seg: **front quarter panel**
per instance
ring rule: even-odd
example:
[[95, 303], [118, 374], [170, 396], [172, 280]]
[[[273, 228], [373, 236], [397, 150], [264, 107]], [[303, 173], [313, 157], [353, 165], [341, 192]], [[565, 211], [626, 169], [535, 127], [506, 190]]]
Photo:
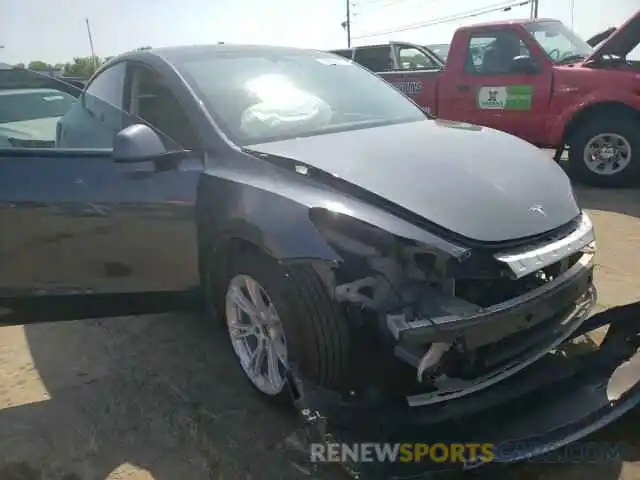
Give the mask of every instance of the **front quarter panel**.
[[280, 195], [271, 190], [264, 190], [255, 185], [247, 184], [239, 180], [208, 174], [204, 179], [199, 196], [198, 214], [202, 225], [205, 245], [216, 249], [233, 239], [246, 241], [259, 247], [278, 261], [293, 259], [310, 258], [326, 261], [340, 261], [339, 257], [316, 232], [308, 216], [308, 209], [303, 205]]
[[[275, 166], [262, 159], [238, 152], [224, 160], [212, 161], [204, 177], [198, 197], [198, 216], [201, 229], [201, 238], [208, 247], [221, 245], [232, 239], [241, 239], [256, 245], [280, 262], [306, 259], [333, 262], [341, 261], [340, 257], [318, 231], [310, 218], [310, 209], [324, 209], [334, 213], [338, 217], [350, 217], [378, 228], [393, 235], [425, 244], [454, 256], [462, 256], [466, 250], [376, 207], [313, 180], [310, 169], [305, 173], [296, 173], [296, 165], [291, 163], [290, 168]], [[298, 172], [306, 170], [298, 168]]]
[[599, 104], [617, 104], [624, 105], [640, 111], [640, 97], [632, 93], [640, 91], [640, 80], [633, 72], [621, 70], [609, 70], [578, 67], [555, 67], [551, 106], [549, 112], [549, 146], [560, 146], [564, 138], [565, 129], [580, 112], [586, 109]]

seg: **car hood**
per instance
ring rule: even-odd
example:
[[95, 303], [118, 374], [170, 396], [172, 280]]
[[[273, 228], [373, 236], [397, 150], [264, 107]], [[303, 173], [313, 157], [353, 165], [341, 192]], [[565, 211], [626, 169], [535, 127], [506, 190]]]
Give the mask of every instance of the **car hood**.
[[611, 27], [598, 33], [587, 40], [586, 41], [590, 46], [594, 48], [606, 39], [612, 35], [617, 29], [616, 27]]
[[[624, 57], [630, 53], [640, 42], [640, 9], [624, 24], [620, 27], [614, 30], [609, 29], [610, 32], [608, 37], [604, 37], [605, 32], [596, 36], [591, 38], [590, 41], [599, 40], [605, 40], [584, 60], [586, 62], [600, 59], [604, 55], [617, 55]], [[604, 38], [595, 38], [601, 36]]]
[[523, 238], [550, 231], [571, 221], [580, 213], [569, 181], [562, 170], [550, 157], [534, 146], [516, 137], [495, 130], [452, 122], [425, 120], [415, 122], [306, 137], [247, 146], [247, 150], [289, 159], [326, 172], [404, 209], [461, 236], [483, 242], [498, 242]]

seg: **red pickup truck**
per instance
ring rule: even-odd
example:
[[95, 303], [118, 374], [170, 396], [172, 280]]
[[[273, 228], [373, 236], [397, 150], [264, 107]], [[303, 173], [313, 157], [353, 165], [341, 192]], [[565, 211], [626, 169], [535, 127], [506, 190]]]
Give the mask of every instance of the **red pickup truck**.
[[640, 180], [640, 65], [626, 58], [640, 40], [640, 10], [629, 21], [616, 30], [595, 49], [559, 21], [550, 19], [524, 20], [478, 24], [457, 29], [448, 51], [446, 62], [432, 50], [423, 46], [399, 42], [383, 45], [372, 45], [334, 52], [351, 59], [376, 72], [400, 89], [428, 112], [441, 119], [466, 122], [498, 129], [520, 137], [538, 146], [556, 149], [557, 160], [568, 146], [570, 168], [574, 176], [591, 185], [614, 187], [627, 186]]

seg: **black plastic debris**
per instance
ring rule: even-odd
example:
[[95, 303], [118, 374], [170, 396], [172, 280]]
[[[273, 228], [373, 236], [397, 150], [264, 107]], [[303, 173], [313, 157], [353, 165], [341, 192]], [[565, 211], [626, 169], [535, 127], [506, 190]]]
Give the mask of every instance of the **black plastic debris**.
[[521, 372], [493, 386], [461, 398], [429, 406], [412, 408], [401, 402], [384, 403], [343, 396], [314, 386], [295, 373], [295, 365], [289, 373], [289, 381], [294, 402], [305, 425], [305, 440], [308, 452], [312, 443], [335, 443], [351, 445], [364, 443], [387, 444], [492, 444], [493, 459], [489, 465], [478, 458], [454, 462], [425, 460], [421, 462], [374, 462], [360, 463], [346, 460], [342, 466], [356, 479], [423, 479], [444, 472], [461, 471], [519, 461], [547, 454], [578, 440], [614, 421], [640, 402], [640, 352], [639, 318], [640, 307], [639, 303], [607, 310], [591, 317], [574, 337], [608, 325], [608, 330], [600, 347], [590, 352], [568, 358], [564, 352], [551, 352]]

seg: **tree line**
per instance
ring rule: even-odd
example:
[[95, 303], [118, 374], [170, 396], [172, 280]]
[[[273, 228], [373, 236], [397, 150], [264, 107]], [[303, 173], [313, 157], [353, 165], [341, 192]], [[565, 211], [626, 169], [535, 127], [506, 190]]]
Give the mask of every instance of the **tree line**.
[[15, 64], [14, 67], [19, 68], [25, 68], [36, 71], [53, 70], [61, 71], [62, 76], [70, 76], [89, 77], [104, 63], [113, 57], [108, 57], [88, 56], [86, 57], [74, 57], [72, 62], [53, 64], [38, 60], [32, 61], [26, 64], [22, 63]]

